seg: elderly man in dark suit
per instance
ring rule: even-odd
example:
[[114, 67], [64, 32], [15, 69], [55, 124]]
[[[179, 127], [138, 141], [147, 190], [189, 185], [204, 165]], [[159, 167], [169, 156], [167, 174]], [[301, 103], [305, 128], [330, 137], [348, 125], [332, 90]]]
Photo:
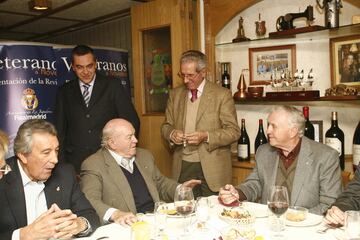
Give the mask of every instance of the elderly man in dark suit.
[[14, 141], [14, 145], [15, 157], [9, 159], [8, 163], [13, 170], [2, 178], [0, 182], [0, 204], [1, 208], [0, 221], [0, 239], [19, 239], [23, 240], [30, 239], [42, 239], [57, 238], [66, 239], [75, 236], [84, 236], [89, 234], [99, 226], [99, 220], [95, 211], [90, 204], [81, 191], [76, 179], [72, 166], [67, 164], [61, 164], [57, 165], [58, 160], [57, 157], [59, 146], [56, 131], [53, 125], [43, 120], [28, 120], [20, 126]]
[[[162, 200], [167, 201], [173, 201], [175, 190], [179, 185], [177, 182], [162, 175], [156, 166], [152, 155], [149, 151], [136, 147], [137, 141], [135, 134], [135, 130], [129, 121], [122, 119], [113, 119], [106, 124], [103, 131], [102, 142], [103, 147], [84, 161], [81, 168], [81, 188], [104, 222], [116, 222], [122, 224], [129, 224], [136, 220], [133, 213], [153, 211], [155, 202]], [[200, 183], [200, 180], [190, 180], [182, 184], [183, 186], [192, 187]]]
[[310, 212], [317, 214], [323, 214], [328, 208], [334, 202], [341, 192], [341, 169], [340, 171], [338, 152], [326, 145], [311, 140], [303, 136], [305, 121], [304, 117], [301, 111], [291, 106], [278, 106], [269, 114], [267, 131], [269, 143], [260, 146], [256, 153], [256, 165], [253, 171], [242, 184], [235, 188], [229, 184], [220, 190], [219, 197], [226, 203], [230, 203], [237, 199], [241, 200], [256, 201], [260, 199], [261, 203], [266, 204], [269, 193], [272, 186], [277, 185], [286, 186], [289, 192], [290, 201], [290, 205], [295, 206], [300, 206], [308, 208]]
[[107, 79], [96, 72], [96, 59], [92, 49], [84, 45], [79, 45], [74, 48], [72, 52], [72, 68], [77, 76], [77, 79], [70, 81], [59, 88], [57, 96], [55, 113], [56, 117], [56, 126], [58, 133], [60, 144], [60, 159], [64, 159], [73, 165], [79, 174], [82, 161], [100, 148], [100, 138], [102, 129], [109, 120], [118, 117], [126, 119], [132, 123], [135, 127], [137, 135], [139, 133], [140, 125], [139, 119], [130, 98], [123, 88], [120, 82], [112, 79]]

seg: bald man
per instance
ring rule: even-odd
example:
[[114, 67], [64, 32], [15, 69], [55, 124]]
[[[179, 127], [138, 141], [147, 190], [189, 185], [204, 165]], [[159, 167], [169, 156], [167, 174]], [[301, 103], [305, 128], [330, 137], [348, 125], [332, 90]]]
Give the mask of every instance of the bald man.
[[[116, 222], [122, 224], [129, 224], [135, 220], [133, 214], [140, 212], [154, 211], [154, 202], [162, 200], [172, 202], [176, 188], [179, 184], [173, 180], [163, 176], [155, 164], [153, 155], [147, 150], [136, 147], [137, 141], [135, 134], [135, 130], [131, 123], [123, 119], [112, 119], [105, 126], [102, 133], [102, 148], [83, 162], [81, 169], [81, 187], [84, 193], [96, 210], [100, 218], [105, 222]], [[200, 184], [200, 180], [190, 180], [182, 184], [191, 187]]]

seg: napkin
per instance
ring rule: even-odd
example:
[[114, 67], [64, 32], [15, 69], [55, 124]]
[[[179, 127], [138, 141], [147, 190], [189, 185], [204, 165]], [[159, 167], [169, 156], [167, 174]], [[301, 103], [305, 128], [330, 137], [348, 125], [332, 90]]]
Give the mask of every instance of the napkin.
[[227, 204], [222, 201], [220, 197], [218, 197], [218, 200], [220, 204], [228, 207], [234, 207], [239, 206], [239, 201], [236, 200], [232, 202]]

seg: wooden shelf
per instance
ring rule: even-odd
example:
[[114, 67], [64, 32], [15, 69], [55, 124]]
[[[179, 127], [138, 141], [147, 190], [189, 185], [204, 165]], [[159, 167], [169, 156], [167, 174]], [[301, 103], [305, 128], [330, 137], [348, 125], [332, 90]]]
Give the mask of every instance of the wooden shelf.
[[[360, 24], [350, 24], [352, 25], [347, 25], [341, 26], [337, 28], [325, 29], [317, 30], [309, 32], [306, 32], [294, 34], [285, 34], [281, 35], [281, 40], [282, 39], [290, 38], [294, 39], [295, 38], [300, 40], [301, 39], [306, 40], [306, 39], [310, 40], [317, 39], [327, 39], [335, 37], [343, 36], [347, 36], [357, 34], [359, 34], [360, 30]], [[235, 43], [231, 42], [216, 43], [215, 46], [218, 47], [223, 47], [233, 45], [247, 45], [251, 42], [266, 41], [272, 42], [275, 40], [280, 38], [280, 37], [276, 38], [272, 38], [266, 37], [267, 38], [252, 39], [248, 41], [238, 42]]]

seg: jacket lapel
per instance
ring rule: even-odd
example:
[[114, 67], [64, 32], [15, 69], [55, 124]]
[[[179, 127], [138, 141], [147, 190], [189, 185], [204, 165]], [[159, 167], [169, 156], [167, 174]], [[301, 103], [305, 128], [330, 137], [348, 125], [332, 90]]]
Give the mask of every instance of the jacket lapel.
[[[105, 87], [106, 86], [105, 81], [108, 81], [107, 80], [100, 77], [98, 73], [97, 75], [93, 87], [89, 103], [88, 109], [91, 109], [97, 101], [102, 95], [102, 93]], [[120, 85], [120, 82], [119, 83]]]
[[127, 179], [123, 173], [120, 167], [116, 162], [115, 160], [106, 149], [102, 150], [105, 159], [105, 163], [109, 174], [118, 188], [120, 192], [124, 193], [124, 199], [127, 205], [131, 212], [136, 212], [136, 206], [133, 198], [133, 194]]
[[16, 157], [13, 157], [9, 164], [12, 170], [11, 172], [4, 177], [4, 181], [6, 181], [6, 194], [10, 208], [13, 214], [17, 224], [19, 228], [27, 225], [27, 221], [26, 208], [24, 190], [21, 177], [18, 166]]
[[[213, 90], [208, 82], [206, 82], [204, 87], [203, 92], [201, 96], [198, 110], [196, 120], [196, 126], [200, 120], [202, 116], [208, 109], [209, 104], [213, 101], [211, 101], [211, 96], [214, 96]], [[205, 79], [204, 81], [206, 81]]]
[[64, 209], [62, 195], [63, 197], [62, 191], [64, 190], [62, 185], [61, 182], [58, 181], [56, 174], [54, 174], [54, 169], [53, 172], [51, 176], [45, 183], [44, 193], [45, 193], [48, 210], [50, 208], [52, 204], [56, 203], [59, 207], [60, 209]]
[[148, 167], [146, 163], [147, 162], [141, 162], [139, 157], [137, 157], [134, 163], [135, 163], [139, 170], [139, 171], [143, 177], [149, 191], [152, 198], [154, 202], [159, 201], [159, 197], [157, 189], [155, 184], [150, 184], [153, 182], [152, 177], [152, 176], [147, 174], [148, 170], [147, 171]]
[[179, 129], [185, 129], [186, 118], [186, 114], [188, 97], [188, 91], [184, 86], [183, 91], [180, 92], [180, 94], [179, 98], [180, 104], [178, 105], [179, 109], [174, 109], [175, 113], [176, 112], [178, 111], [178, 115], [181, 119], [182, 117], [182, 121], [180, 121], [182, 124], [182, 126], [178, 126], [181, 128]]
[[296, 203], [300, 195], [301, 190], [303, 186], [309, 178], [309, 176], [311, 172], [311, 166], [314, 160], [311, 157], [312, 152], [309, 145], [310, 143], [304, 138], [302, 138], [301, 148], [298, 157], [295, 173], [292, 191], [291, 196], [291, 203], [292, 205], [296, 205]]

